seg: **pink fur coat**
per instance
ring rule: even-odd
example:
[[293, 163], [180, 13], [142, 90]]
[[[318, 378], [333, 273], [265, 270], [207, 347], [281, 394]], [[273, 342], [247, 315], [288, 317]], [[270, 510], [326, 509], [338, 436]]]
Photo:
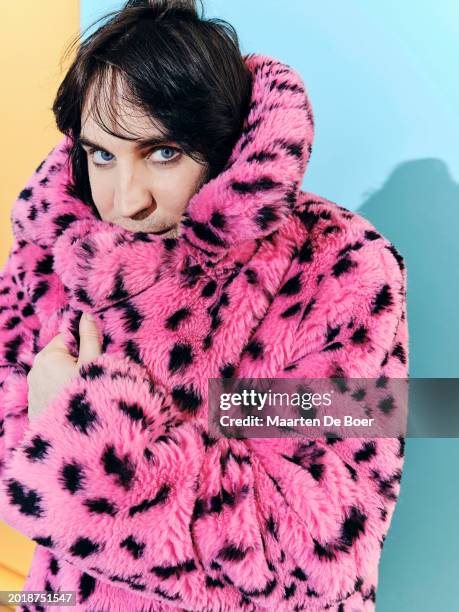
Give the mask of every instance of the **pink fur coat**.
[[[297, 611], [301, 610], [374, 611], [380, 555], [398, 497], [404, 457], [404, 438], [300, 438], [216, 439], [209, 434], [207, 415], [208, 378], [329, 377], [404, 378], [409, 370], [405, 262], [394, 246], [364, 218], [326, 199], [299, 189], [313, 145], [313, 116], [304, 84], [296, 71], [273, 58], [251, 54], [245, 59], [254, 76], [252, 99], [244, 127], [226, 168], [191, 198], [177, 239], [132, 232], [102, 221], [73, 194], [66, 136], [39, 166], [14, 204], [12, 216], [15, 241], [0, 278], [0, 518], [38, 543], [24, 590], [76, 591], [76, 610], [94, 611], [187, 610], [207, 612], [246, 610]], [[61, 330], [73, 355], [78, 353], [78, 321], [82, 310], [94, 313], [103, 339], [103, 355], [86, 365], [40, 416], [29, 423], [27, 413], [27, 374], [35, 355]], [[44, 603], [18, 609], [48, 609]]]

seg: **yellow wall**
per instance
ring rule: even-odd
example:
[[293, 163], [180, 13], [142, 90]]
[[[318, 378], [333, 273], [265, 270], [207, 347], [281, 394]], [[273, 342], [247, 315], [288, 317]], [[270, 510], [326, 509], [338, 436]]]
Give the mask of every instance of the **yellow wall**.
[[56, 143], [60, 134], [55, 126], [54, 117], [50, 109], [57, 86], [62, 79], [59, 63], [67, 43], [79, 30], [79, 0], [1, 0], [0, 5], [0, 72], [2, 80], [2, 95], [0, 99], [1, 142], [0, 177], [1, 192], [0, 203], [0, 261], [4, 263], [11, 240], [9, 216], [12, 203], [40, 161]]
[[[50, 109], [58, 85], [68, 64], [62, 66], [62, 74], [59, 64], [67, 44], [79, 29], [79, 0], [0, 0], [0, 72], [2, 80], [2, 95], [0, 99], [1, 142], [0, 153], [0, 260], [2, 268], [12, 242], [10, 219], [11, 206], [19, 193], [40, 162], [61, 137], [55, 125], [54, 117]], [[0, 522], [0, 590], [20, 589], [29, 568], [35, 543]]]

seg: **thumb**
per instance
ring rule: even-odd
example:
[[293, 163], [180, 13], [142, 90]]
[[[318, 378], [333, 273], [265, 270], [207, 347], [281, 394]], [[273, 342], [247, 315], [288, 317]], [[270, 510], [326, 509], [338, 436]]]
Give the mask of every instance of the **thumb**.
[[79, 334], [80, 338], [78, 363], [79, 365], [90, 361], [102, 354], [101, 346], [98, 329], [93, 319], [88, 317], [87, 313], [83, 313], [80, 319], [79, 326]]

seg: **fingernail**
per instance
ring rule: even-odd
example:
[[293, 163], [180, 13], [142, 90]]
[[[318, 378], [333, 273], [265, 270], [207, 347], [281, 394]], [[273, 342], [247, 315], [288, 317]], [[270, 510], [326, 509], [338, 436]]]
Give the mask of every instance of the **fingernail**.
[[86, 318], [90, 321], [94, 321], [94, 318], [92, 314], [88, 312], [85, 313]]

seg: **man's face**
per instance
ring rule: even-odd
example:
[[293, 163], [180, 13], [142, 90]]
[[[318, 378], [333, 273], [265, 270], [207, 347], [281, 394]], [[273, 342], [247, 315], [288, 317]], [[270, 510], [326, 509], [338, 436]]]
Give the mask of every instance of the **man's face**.
[[[102, 219], [131, 231], [160, 233], [164, 237], [178, 236], [178, 224], [191, 198], [199, 189], [204, 182], [208, 166], [199, 164], [179, 149], [177, 144], [171, 141], [164, 141], [158, 144], [139, 147], [139, 143], [110, 135], [95, 122], [86, 105], [82, 113], [80, 140], [87, 156], [89, 178], [93, 200]], [[131, 138], [135, 136], [143, 140], [161, 136], [148, 117], [128, 106], [120, 95], [117, 111], [122, 126], [127, 126], [130, 132], [125, 135]], [[101, 113], [105, 125], [111, 125]]]

